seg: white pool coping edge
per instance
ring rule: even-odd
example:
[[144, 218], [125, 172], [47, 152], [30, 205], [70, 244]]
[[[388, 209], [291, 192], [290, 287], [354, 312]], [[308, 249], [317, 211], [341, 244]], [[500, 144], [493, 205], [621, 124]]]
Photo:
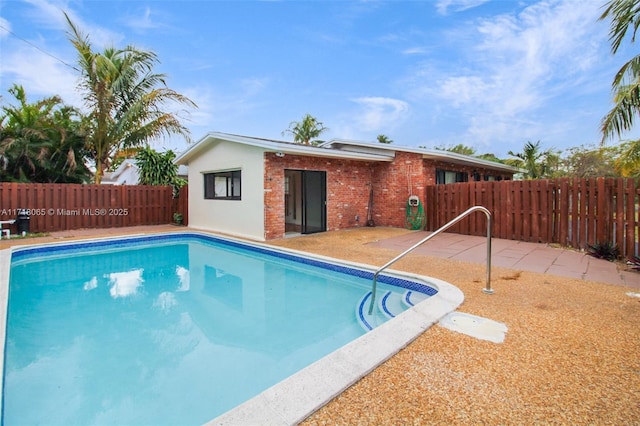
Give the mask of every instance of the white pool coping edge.
[[[443, 317], [458, 308], [464, 300], [463, 292], [448, 282], [435, 278], [393, 270], [385, 270], [384, 274], [419, 282], [437, 287], [437, 293], [371, 331], [290, 376], [247, 401], [206, 423], [206, 426], [221, 425], [245, 425], [249, 424], [292, 425], [299, 423], [406, 346]], [[56, 246], [162, 235], [166, 233], [141, 234], [117, 236], [18, 246], [0, 251], [0, 367], [0, 384], [3, 391], [4, 371], [4, 352], [6, 333], [9, 273], [12, 252], [35, 247]], [[208, 232], [186, 230], [175, 234], [198, 234], [250, 245], [344, 266], [375, 272], [377, 267], [251, 241], [243, 240]], [[0, 413], [3, 401], [0, 394]]]
[[3, 410], [4, 374], [4, 365], [5, 347], [6, 333], [7, 311], [8, 305], [9, 275], [11, 260], [11, 249], [4, 249], [0, 251], [0, 414]]

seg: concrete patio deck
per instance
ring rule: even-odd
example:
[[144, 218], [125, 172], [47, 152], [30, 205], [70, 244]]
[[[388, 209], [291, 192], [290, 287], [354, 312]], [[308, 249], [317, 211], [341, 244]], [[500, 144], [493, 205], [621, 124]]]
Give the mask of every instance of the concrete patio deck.
[[[547, 244], [532, 243], [492, 238], [492, 266], [547, 274], [632, 287], [640, 289], [640, 273], [627, 268], [622, 262], [611, 262], [593, 257], [583, 252], [566, 248], [551, 246]], [[486, 263], [486, 237], [461, 235], [452, 233], [442, 233], [413, 251], [417, 254], [475, 263]], [[374, 244], [390, 249], [405, 250], [431, 234], [424, 231], [417, 231], [403, 235], [382, 240]]]

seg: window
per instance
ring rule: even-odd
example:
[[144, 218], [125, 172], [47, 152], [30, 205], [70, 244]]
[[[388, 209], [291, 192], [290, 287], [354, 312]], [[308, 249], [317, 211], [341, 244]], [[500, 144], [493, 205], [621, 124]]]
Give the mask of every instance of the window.
[[440, 169], [436, 169], [436, 184], [444, 184], [462, 182], [468, 182], [468, 174], [464, 172], [459, 172]]
[[241, 171], [237, 170], [238, 171], [232, 171], [204, 174], [204, 199], [218, 199], [241, 200]]

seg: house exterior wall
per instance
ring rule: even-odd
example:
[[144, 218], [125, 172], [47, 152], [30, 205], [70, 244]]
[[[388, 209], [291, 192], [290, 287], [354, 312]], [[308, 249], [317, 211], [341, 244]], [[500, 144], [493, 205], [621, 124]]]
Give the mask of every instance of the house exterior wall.
[[397, 151], [394, 160], [390, 163], [380, 163], [376, 164], [374, 176], [374, 195], [373, 216], [376, 226], [405, 227], [406, 206], [409, 196], [414, 195], [418, 196], [421, 202], [424, 203], [425, 187], [431, 182], [435, 183], [435, 171], [430, 175], [421, 154]]
[[[421, 154], [397, 151], [393, 162], [371, 163], [367, 162], [289, 155], [278, 157], [272, 153], [265, 153], [264, 196], [264, 240], [283, 238], [285, 230], [284, 181], [285, 169], [323, 171], [327, 173], [327, 231], [366, 226], [371, 182], [374, 188], [372, 218], [376, 226], [405, 227], [407, 201], [410, 195], [418, 196], [425, 210], [429, 208], [428, 202], [425, 198], [426, 187], [436, 183], [436, 169], [464, 172], [469, 174], [469, 180], [473, 180], [473, 171], [478, 172], [483, 179], [485, 173], [497, 176], [496, 172], [483, 169], [427, 160], [423, 159]], [[511, 179], [511, 174], [503, 174], [502, 179]]]
[[477, 173], [481, 181], [487, 180], [484, 177], [500, 178], [496, 180], [511, 180], [513, 177], [511, 173], [496, 171], [474, 166], [468, 166], [440, 161], [431, 161], [425, 160], [425, 165], [428, 169], [427, 174], [433, 178], [432, 182], [426, 184], [429, 185], [436, 184], [436, 169], [440, 169], [467, 173], [469, 182], [474, 181], [474, 173]]
[[336, 230], [366, 226], [370, 186], [372, 174], [372, 165], [367, 162], [292, 155], [287, 154], [283, 157], [278, 157], [272, 153], [265, 153], [264, 195], [265, 239], [283, 238], [285, 229], [284, 202], [284, 169], [295, 170], [303, 170], [322, 171], [326, 172], [327, 178], [326, 186], [327, 192], [327, 230]]
[[[208, 150], [195, 158], [189, 164], [189, 223], [190, 227], [214, 231], [259, 240], [264, 239], [264, 192], [263, 185], [265, 173], [264, 168], [263, 153], [261, 149], [241, 144], [221, 141], [213, 144]], [[204, 173], [222, 171], [241, 170], [241, 200], [213, 200], [204, 198]]]
[[[257, 240], [267, 240], [284, 237], [286, 228], [285, 205], [285, 170], [326, 172], [326, 229], [330, 231], [367, 226], [370, 190], [373, 186], [373, 207], [371, 215], [375, 226], [405, 227], [408, 196], [416, 195], [427, 213], [430, 201], [425, 199], [426, 187], [436, 184], [436, 169], [467, 173], [469, 182], [474, 180], [474, 175], [482, 181], [487, 174], [495, 178], [512, 179], [512, 174], [447, 162], [424, 159], [423, 154], [414, 152], [396, 151], [392, 161], [376, 161], [354, 160], [285, 153], [277, 155], [258, 145], [254, 146], [233, 141], [214, 140], [204, 150], [193, 156], [189, 164], [189, 226]], [[241, 200], [204, 200], [204, 174], [231, 170], [242, 170], [242, 189]]]

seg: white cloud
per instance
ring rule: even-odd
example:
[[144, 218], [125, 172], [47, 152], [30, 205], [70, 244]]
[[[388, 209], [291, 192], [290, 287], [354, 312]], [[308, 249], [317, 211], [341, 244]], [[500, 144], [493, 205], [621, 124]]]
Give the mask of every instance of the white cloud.
[[356, 115], [355, 121], [362, 131], [377, 131], [395, 127], [405, 118], [409, 111], [409, 104], [401, 100], [383, 97], [362, 97], [351, 100], [361, 106], [361, 110]]
[[5, 19], [1, 17], [0, 18], [0, 38], [8, 37], [10, 35], [8, 31], [12, 31], [12, 27], [10, 22]]
[[126, 18], [125, 21], [127, 25], [135, 30], [139, 31], [158, 28], [161, 25], [152, 19], [152, 12], [150, 7], [146, 7], [141, 15], [133, 16]]
[[143, 284], [144, 280], [142, 277], [143, 269], [139, 269], [126, 272], [121, 272], [105, 274], [105, 277], [109, 279], [110, 293], [111, 297], [116, 298], [127, 297], [136, 295]]
[[128, 14], [118, 21], [122, 22], [125, 26], [130, 28], [137, 33], [143, 33], [152, 30], [160, 30], [164, 33], [175, 30], [166, 22], [171, 22], [171, 16], [164, 11], [161, 7], [157, 7], [153, 8], [146, 6]]
[[[458, 42], [469, 44], [463, 56], [452, 60], [452, 67], [442, 63], [424, 63], [408, 80], [408, 88], [412, 97], [423, 103], [439, 103], [439, 108], [456, 111], [459, 118], [457, 133], [462, 140], [487, 144], [498, 141], [507, 141], [522, 135], [545, 131], [535, 118], [554, 106], [566, 96], [573, 96], [583, 82], [586, 71], [592, 72], [598, 65], [598, 56], [602, 62], [603, 33], [594, 31], [600, 5], [593, 2], [568, 1], [542, 1], [526, 8], [516, 15], [501, 15], [478, 21], [475, 34]], [[589, 90], [590, 83], [584, 85], [584, 90]]]
[[79, 107], [82, 105], [81, 95], [76, 91], [78, 75], [76, 71], [54, 58], [25, 45], [17, 49], [13, 49], [3, 55], [3, 59], [0, 63], [0, 75], [6, 81], [24, 86], [29, 100], [34, 101], [39, 97], [59, 95], [65, 103]]
[[436, 4], [436, 9], [440, 15], [444, 15], [448, 14], [448, 9], [453, 9], [454, 12], [461, 12], [481, 5], [485, 3], [490, 0], [439, 0]]
[[423, 47], [413, 47], [411, 48], [407, 48], [402, 51], [402, 54], [407, 55], [423, 55], [427, 53], [427, 49]]
[[242, 122], [246, 124], [250, 122], [255, 110], [261, 107], [263, 103], [264, 93], [269, 87], [270, 82], [268, 78], [260, 77], [249, 77], [232, 81], [223, 87], [204, 84], [183, 88], [177, 88], [178, 92], [186, 96], [197, 104], [198, 109], [190, 110], [184, 124], [192, 131], [192, 138], [197, 139], [207, 132], [214, 130], [226, 130], [231, 123]]
[[[0, 76], [5, 83], [1, 86], [5, 90], [14, 83], [25, 87], [29, 99], [33, 100], [47, 96], [59, 95], [66, 104], [82, 107], [82, 98], [77, 89], [78, 71], [73, 69], [76, 65], [75, 51], [69, 42], [57, 40], [65, 36], [69, 29], [64, 13], [66, 13], [83, 34], [88, 35], [95, 49], [113, 44], [114, 40], [120, 40], [122, 36], [102, 27], [85, 23], [74, 11], [67, 1], [29, 0], [25, 1], [32, 7], [27, 13], [31, 22], [36, 22], [41, 34], [21, 34], [18, 29], [16, 36], [7, 38], [3, 43], [2, 61], [0, 63]], [[11, 23], [1, 18], [2, 27], [11, 28]], [[0, 37], [5, 38], [7, 33], [2, 30]], [[85, 28], [91, 28], [90, 34]], [[53, 33], [51, 40], [47, 37]]]
[[69, 1], [27, 0], [26, 2], [33, 6], [33, 10], [30, 12], [31, 20], [38, 23], [38, 27], [52, 30], [69, 31], [69, 27], [66, 19], [64, 15], [66, 13], [69, 18], [73, 23], [84, 35], [88, 35], [91, 43], [99, 48], [109, 47], [114, 45], [118, 45], [124, 38], [124, 36], [94, 22], [87, 22], [80, 17], [71, 6]]

